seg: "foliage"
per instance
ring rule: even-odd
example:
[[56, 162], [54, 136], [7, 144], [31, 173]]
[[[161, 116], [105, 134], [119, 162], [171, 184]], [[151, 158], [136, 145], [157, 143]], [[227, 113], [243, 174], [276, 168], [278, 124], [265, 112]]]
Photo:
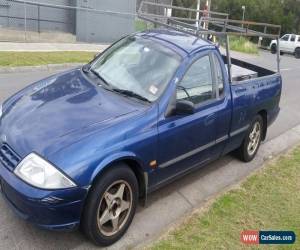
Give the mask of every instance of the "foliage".
[[235, 19], [242, 20], [242, 6], [244, 5], [246, 8], [245, 15], [245, 19], [253, 21], [270, 23], [282, 25], [282, 33], [300, 33], [300, 3], [296, 0], [212, 0], [211, 9], [215, 11], [229, 13], [231, 19]]
[[242, 52], [250, 54], [258, 54], [258, 49], [257, 45], [249, 41], [247, 38], [243, 37], [238, 37], [232, 36], [234, 37], [230, 37], [230, 49], [236, 51]]
[[[178, 6], [187, 8], [191, 8], [196, 9], [197, 3], [197, 1], [193, 0], [173, 0], [173, 4], [174, 6]], [[173, 13], [174, 16], [179, 16], [187, 18], [189, 17], [191, 18], [195, 18], [196, 16], [196, 14], [194, 12], [192, 16], [189, 16], [189, 13], [191, 12], [179, 10], [174, 10]]]
[[145, 30], [154, 28], [154, 25], [143, 20], [138, 19], [136, 20], [135, 21], [135, 30], [138, 31], [143, 31]]
[[[211, 10], [225, 13], [229, 13], [231, 19], [242, 20], [242, 8], [243, 4], [246, 8], [245, 15], [245, 19], [248, 20], [282, 25], [282, 34], [289, 33], [300, 33], [300, 1], [294, 0], [211, 0]], [[191, 8], [196, 8], [197, 1], [193, 0], [173, 0], [173, 5]], [[179, 16], [188, 17], [188, 12], [180, 11], [174, 11], [174, 15]], [[202, 0], [201, 3], [201, 9], [203, 9], [206, 1]]]
[[147, 29], [147, 23], [145, 21], [137, 19], [136, 21], [135, 19], [135, 30], [138, 31], [143, 31]]

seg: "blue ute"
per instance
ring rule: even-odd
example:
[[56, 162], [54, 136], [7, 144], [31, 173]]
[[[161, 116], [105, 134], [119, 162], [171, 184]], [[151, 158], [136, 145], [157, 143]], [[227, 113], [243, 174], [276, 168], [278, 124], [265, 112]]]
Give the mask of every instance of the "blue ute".
[[32, 84], [14, 95], [4, 102], [0, 110], [0, 182], [3, 195], [14, 210], [23, 218], [43, 228], [59, 230], [71, 230], [81, 225], [88, 237], [97, 244], [108, 245], [121, 238], [131, 223], [139, 199], [146, 200], [147, 194], [185, 174], [207, 164], [234, 150], [243, 161], [251, 161], [255, 156], [261, 142], [266, 137], [267, 129], [278, 115], [282, 84], [280, 74], [232, 58], [233, 82], [229, 83], [226, 61], [214, 44], [187, 34], [172, 30], [158, 29], [143, 32], [128, 36], [115, 43], [85, 66], [52, 76]]

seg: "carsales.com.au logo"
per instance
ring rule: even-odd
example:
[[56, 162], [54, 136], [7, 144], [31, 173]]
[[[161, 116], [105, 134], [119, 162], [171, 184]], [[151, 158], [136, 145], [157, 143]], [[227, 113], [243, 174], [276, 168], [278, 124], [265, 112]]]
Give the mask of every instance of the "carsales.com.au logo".
[[292, 231], [263, 231], [247, 230], [241, 232], [241, 242], [245, 244], [294, 244], [296, 240], [296, 236], [294, 232]]

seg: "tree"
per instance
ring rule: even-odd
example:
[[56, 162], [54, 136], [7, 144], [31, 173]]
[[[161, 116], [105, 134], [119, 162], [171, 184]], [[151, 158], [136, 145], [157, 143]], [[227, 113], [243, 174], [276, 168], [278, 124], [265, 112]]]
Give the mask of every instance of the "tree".
[[282, 25], [282, 33], [298, 33], [300, 30], [300, 2], [293, 0], [212, 0], [212, 10], [221, 12], [225, 12], [229, 14], [231, 19], [236, 19], [240, 20], [242, 17], [242, 10], [241, 6], [246, 6], [246, 20], [261, 22], [265, 22], [274, 24], [278, 24]]
[[[228, 13], [232, 19], [242, 20], [242, 5], [246, 6], [246, 14], [245, 19], [250, 21], [263, 22], [282, 25], [282, 33], [300, 33], [300, 1], [294, 0], [212, 0], [211, 10], [221, 12]], [[174, 0], [172, 5], [196, 9], [197, 1], [193, 0]], [[195, 18], [195, 15], [189, 16], [188, 11], [178, 11], [174, 11], [175, 16], [187, 17], [191, 17]], [[205, 2], [206, 1], [202, 0], [202, 4], [201, 8], [203, 9]]]
[[[196, 9], [197, 2], [194, 0], [173, 0], [173, 4], [174, 6], [178, 6], [188, 8]], [[196, 14], [194, 12], [192, 16], [191, 13], [191, 12], [179, 10], [174, 10], [174, 16], [189, 18], [195, 18]]]

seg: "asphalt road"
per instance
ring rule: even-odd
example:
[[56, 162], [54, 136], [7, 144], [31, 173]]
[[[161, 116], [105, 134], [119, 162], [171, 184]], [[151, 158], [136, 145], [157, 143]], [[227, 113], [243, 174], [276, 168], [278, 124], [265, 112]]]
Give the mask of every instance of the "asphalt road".
[[[226, 156], [214, 163], [198, 171], [194, 175], [189, 175], [174, 184], [169, 185], [149, 196], [149, 204], [147, 208], [140, 207], [136, 216], [130, 229], [123, 239], [113, 246], [113, 248], [127, 248], [132, 247], [149, 239], [161, 233], [166, 227], [189, 211], [192, 207], [197, 207], [207, 199], [210, 195], [221, 191], [225, 187], [234, 183], [244, 176], [248, 174], [251, 169], [246, 171], [244, 167], [262, 163], [258, 162], [244, 165], [237, 161], [231, 156]], [[0, 249], [89, 249], [94, 247], [85, 238], [80, 232], [67, 233], [43, 231], [16, 217], [1, 197], [0, 199]], [[281, 104], [281, 112], [277, 120], [269, 130], [267, 140], [274, 138], [299, 124], [300, 124], [300, 97], [299, 93], [300, 75], [300, 61], [291, 56], [283, 56], [281, 65], [283, 80], [283, 90]], [[0, 75], [0, 103], [12, 94], [30, 83], [54, 73], [48, 72], [32, 72], [24, 73], [4, 74]], [[248, 61], [274, 69], [276, 68], [275, 57], [267, 52], [261, 52], [260, 57], [244, 55], [238, 55]], [[263, 149], [261, 153], [263, 155], [266, 149]]]

